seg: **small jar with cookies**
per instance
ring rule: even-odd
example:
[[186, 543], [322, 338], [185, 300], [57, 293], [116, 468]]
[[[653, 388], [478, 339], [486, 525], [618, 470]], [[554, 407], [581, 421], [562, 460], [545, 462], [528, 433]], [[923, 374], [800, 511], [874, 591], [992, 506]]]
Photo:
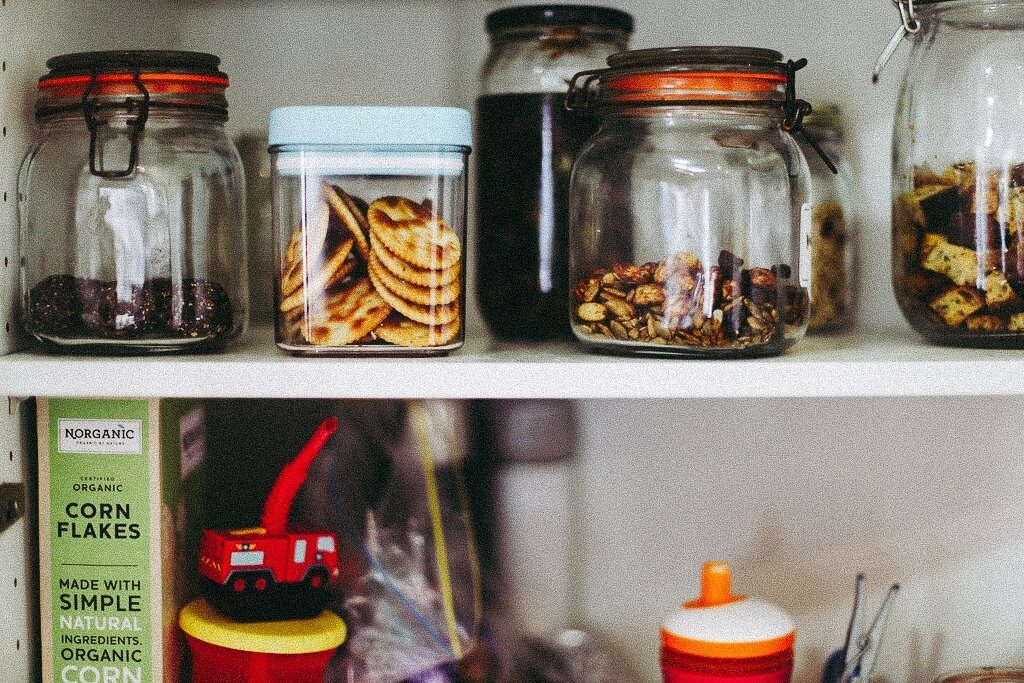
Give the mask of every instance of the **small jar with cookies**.
[[467, 165], [472, 143], [472, 119], [467, 110], [438, 107], [285, 107], [272, 112], [268, 136], [273, 167], [276, 315], [276, 341], [280, 349], [299, 356], [439, 356], [457, 350], [464, 343]]

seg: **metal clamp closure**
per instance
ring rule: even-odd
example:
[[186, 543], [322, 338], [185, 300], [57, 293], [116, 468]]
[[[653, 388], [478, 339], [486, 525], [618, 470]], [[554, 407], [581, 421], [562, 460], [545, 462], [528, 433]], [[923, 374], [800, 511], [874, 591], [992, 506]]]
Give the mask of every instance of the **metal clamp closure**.
[[872, 76], [872, 82], [877, 83], [885, 66], [906, 37], [917, 34], [921, 29], [921, 23], [917, 16], [915, 5], [915, 0], [893, 0], [893, 4], [899, 9], [901, 24], [879, 57]]
[[808, 59], [801, 59], [796, 61], [790, 60], [786, 63], [786, 70], [787, 80], [783, 127], [787, 132], [794, 136], [799, 135], [818, 155], [833, 174], [838, 174], [838, 169], [814, 138], [803, 129], [803, 123], [806, 116], [812, 113], [813, 109], [811, 104], [797, 97], [796, 73], [808, 65]]
[[569, 81], [569, 89], [566, 95], [565, 108], [569, 111], [575, 111], [589, 109], [596, 99], [596, 89], [592, 86], [605, 74], [611, 69], [598, 69], [579, 72]]
[[123, 170], [110, 170], [100, 169], [97, 160], [98, 137], [100, 127], [107, 122], [98, 115], [105, 109], [115, 108], [120, 109], [122, 105], [113, 106], [101, 104], [91, 97], [98, 84], [98, 73], [94, 72], [89, 83], [82, 96], [82, 110], [86, 125], [90, 134], [90, 145], [89, 154], [90, 172], [95, 176], [106, 179], [119, 179], [129, 177], [135, 173], [139, 157], [139, 144], [148, 120], [151, 100], [150, 93], [143, 83], [139, 71], [133, 74], [132, 82], [142, 96], [141, 100], [135, 97], [126, 97], [123, 106], [133, 117], [126, 122], [129, 129], [130, 147], [128, 168]]

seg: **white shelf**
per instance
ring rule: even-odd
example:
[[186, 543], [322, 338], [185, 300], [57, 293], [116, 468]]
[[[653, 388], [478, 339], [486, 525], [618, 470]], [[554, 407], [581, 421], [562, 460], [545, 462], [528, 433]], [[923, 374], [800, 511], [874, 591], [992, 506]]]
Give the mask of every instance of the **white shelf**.
[[73, 396], [235, 398], [548, 398], [581, 399], [951, 396], [972, 395], [1024, 395], [1024, 352], [938, 349], [901, 333], [864, 334], [835, 338], [809, 337], [782, 358], [742, 361], [706, 361], [609, 357], [589, 354], [570, 345], [502, 346], [478, 340], [447, 359], [296, 359], [280, 353], [273, 344], [271, 329], [260, 327], [227, 353], [208, 356], [129, 358], [67, 357], [20, 353], [0, 358], [0, 396]]

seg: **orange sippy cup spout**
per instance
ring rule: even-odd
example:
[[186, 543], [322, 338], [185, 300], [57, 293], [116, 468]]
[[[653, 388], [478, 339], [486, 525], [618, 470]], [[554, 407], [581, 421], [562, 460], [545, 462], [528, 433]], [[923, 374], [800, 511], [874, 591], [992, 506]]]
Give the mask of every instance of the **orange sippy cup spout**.
[[701, 594], [699, 599], [686, 603], [685, 607], [690, 608], [716, 607], [743, 600], [744, 596], [736, 596], [732, 593], [731, 568], [728, 563], [720, 562], [708, 562], [703, 566], [702, 575]]

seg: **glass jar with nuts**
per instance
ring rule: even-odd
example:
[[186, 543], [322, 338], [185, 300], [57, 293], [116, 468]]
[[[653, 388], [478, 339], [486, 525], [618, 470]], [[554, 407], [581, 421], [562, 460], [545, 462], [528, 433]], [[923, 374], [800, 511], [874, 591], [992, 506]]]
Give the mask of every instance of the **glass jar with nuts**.
[[577, 339], [594, 350], [616, 353], [672, 354], [706, 358], [771, 356], [784, 352], [805, 333], [809, 314], [811, 208], [809, 204], [807, 162], [788, 131], [796, 131], [807, 108], [788, 87], [801, 63], [783, 62], [780, 53], [752, 48], [702, 48], [632, 51], [611, 57], [607, 71], [576, 77], [569, 106], [598, 109], [602, 127], [582, 152], [574, 170], [571, 194], [571, 319]]

